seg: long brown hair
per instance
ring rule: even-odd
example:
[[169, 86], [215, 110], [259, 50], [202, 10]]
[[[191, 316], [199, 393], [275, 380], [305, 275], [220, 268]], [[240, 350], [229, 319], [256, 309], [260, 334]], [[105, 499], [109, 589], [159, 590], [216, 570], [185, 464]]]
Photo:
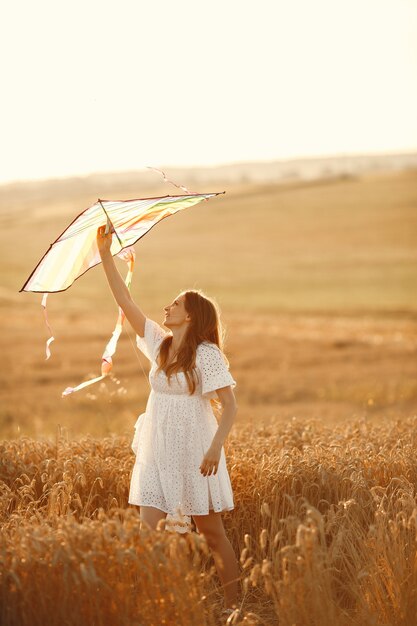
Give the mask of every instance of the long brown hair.
[[[207, 341], [216, 344], [223, 353], [225, 332], [220, 319], [220, 309], [215, 300], [205, 295], [202, 290], [188, 290], [184, 292], [184, 306], [191, 319], [177, 355], [176, 361], [167, 366], [169, 351], [174, 336], [168, 334], [161, 343], [159, 354], [159, 365], [156, 372], [163, 370], [166, 374], [169, 382], [172, 374], [183, 371], [186, 378], [189, 390], [189, 396], [193, 394], [196, 388], [197, 381], [194, 373], [197, 346], [203, 341]], [[225, 364], [229, 364], [224, 354]]]

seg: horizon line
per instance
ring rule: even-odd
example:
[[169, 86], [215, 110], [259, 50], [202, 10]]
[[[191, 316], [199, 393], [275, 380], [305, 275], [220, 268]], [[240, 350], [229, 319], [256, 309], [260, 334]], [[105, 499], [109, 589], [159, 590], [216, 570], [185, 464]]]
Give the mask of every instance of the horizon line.
[[[169, 169], [196, 170], [222, 168], [234, 166], [240, 166], [262, 164], [284, 163], [300, 161], [331, 160], [347, 158], [370, 157], [399, 156], [417, 156], [417, 147], [410, 150], [377, 151], [328, 153], [324, 154], [310, 154], [287, 157], [281, 157], [266, 159], [258, 159], [238, 161], [229, 161], [205, 164], [163, 164], [150, 167], [156, 167], [160, 169]], [[0, 181], [0, 187], [11, 185], [30, 183], [43, 183], [61, 180], [68, 180], [74, 178], [82, 178], [86, 179], [93, 176], [108, 175], [113, 175], [126, 173], [138, 173], [149, 168], [150, 166], [143, 165], [136, 168], [111, 169], [93, 170], [81, 173], [75, 172], [63, 175], [5, 179]]]

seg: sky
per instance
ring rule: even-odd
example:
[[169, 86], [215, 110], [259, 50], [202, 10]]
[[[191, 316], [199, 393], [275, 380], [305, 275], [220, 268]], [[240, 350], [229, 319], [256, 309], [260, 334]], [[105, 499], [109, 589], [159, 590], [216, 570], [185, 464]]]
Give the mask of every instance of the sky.
[[228, 0], [66, 0], [16, 0], [3, 3], [0, 13], [1, 104], [0, 113], [0, 182], [87, 174], [92, 172], [134, 170], [145, 167], [218, 165], [224, 163], [349, 154], [409, 152], [417, 149], [417, 0]]

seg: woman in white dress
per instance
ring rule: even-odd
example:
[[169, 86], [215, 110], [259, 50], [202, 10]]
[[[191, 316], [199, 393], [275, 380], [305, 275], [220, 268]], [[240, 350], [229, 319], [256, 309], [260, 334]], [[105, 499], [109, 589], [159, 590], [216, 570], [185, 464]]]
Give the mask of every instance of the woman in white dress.
[[[199, 291], [192, 290], [180, 293], [165, 309], [164, 326], [171, 330], [167, 333], [160, 325], [147, 317], [132, 299], [123, 279], [117, 269], [110, 251], [112, 234], [106, 234], [104, 225], [97, 230], [97, 243], [104, 268], [112, 293], [137, 335], [137, 345], [152, 363], [149, 377], [151, 389], [145, 413], [140, 415], [135, 425], [135, 434], [132, 444], [136, 459], [131, 478], [129, 503], [139, 505], [141, 522], [156, 530], [159, 520], [172, 516], [192, 516], [199, 533], [204, 534], [212, 551], [218, 573], [224, 589], [225, 610], [229, 611], [237, 606], [239, 568], [235, 553], [225, 532], [220, 512], [234, 508], [232, 487], [226, 465], [223, 444], [232, 426], [237, 410], [236, 399], [232, 388], [236, 385], [227, 367], [227, 361], [221, 349], [221, 327], [217, 306]], [[218, 397], [222, 410], [218, 424], [210, 402]]]

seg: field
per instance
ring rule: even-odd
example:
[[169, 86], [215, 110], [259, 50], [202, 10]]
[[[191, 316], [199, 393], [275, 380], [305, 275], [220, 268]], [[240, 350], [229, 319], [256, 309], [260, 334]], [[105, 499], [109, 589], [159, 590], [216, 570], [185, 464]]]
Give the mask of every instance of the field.
[[[226, 331], [225, 350], [237, 385], [238, 415], [225, 447], [237, 508], [223, 516], [227, 534], [241, 559], [243, 604], [235, 624], [326, 625], [411, 625], [417, 612], [417, 461], [417, 180], [415, 170], [280, 185], [234, 185], [222, 196], [165, 220], [136, 245], [137, 259], [131, 293], [148, 316], [162, 324], [164, 307], [184, 288], [200, 288], [219, 302]], [[116, 320], [117, 310], [100, 267], [92, 269], [66, 292], [49, 296], [47, 313], [55, 335], [51, 360], [45, 361], [44, 347], [47, 336], [39, 295], [18, 292], [42, 254], [75, 215], [101, 197], [122, 198], [177, 193], [168, 186], [142, 190], [109, 182], [104, 194], [93, 180], [4, 186], [0, 188], [2, 368], [0, 431], [0, 511], [2, 527], [1, 624], [176, 624], [210, 626], [216, 622], [221, 592], [205, 543], [198, 534], [140, 533], [136, 509], [127, 504], [129, 477], [134, 459], [130, 446], [134, 422], [146, 403], [148, 360], [134, 347], [134, 334], [127, 323], [114, 362], [114, 377], [62, 400], [61, 391], [99, 373], [101, 354]]]

